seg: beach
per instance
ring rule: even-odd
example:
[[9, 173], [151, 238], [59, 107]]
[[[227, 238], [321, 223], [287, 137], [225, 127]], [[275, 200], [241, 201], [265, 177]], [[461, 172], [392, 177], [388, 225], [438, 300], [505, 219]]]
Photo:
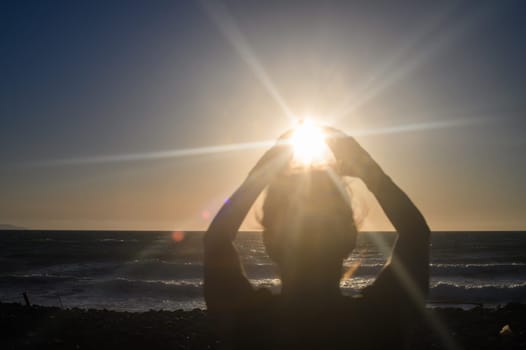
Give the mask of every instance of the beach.
[[[1, 349], [146, 349], [221, 349], [225, 347], [220, 338], [214, 334], [205, 310], [198, 309], [187, 311], [180, 310], [172, 311], [123, 312], [89, 309], [61, 309], [56, 307], [26, 306], [14, 303], [0, 303]], [[526, 349], [526, 304], [509, 304], [501, 308], [491, 309], [478, 307], [468, 310], [457, 308], [445, 308], [427, 309], [428, 313], [439, 320], [445, 327], [447, 334], [456, 346], [462, 349]], [[429, 324], [420, 324], [415, 332], [409, 349], [446, 349], [439, 332], [433, 331]], [[499, 334], [507, 324], [511, 331]]]
[[[175, 349], [217, 349], [228, 348], [214, 332], [207, 317], [202, 281], [202, 232], [44, 231], [4, 231], [0, 237], [0, 322], [2, 349], [36, 348], [91, 349], [142, 348]], [[452, 344], [459, 349], [526, 349], [526, 298], [524, 278], [526, 274], [526, 233], [518, 232], [436, 232], [432, 235], [430, 295], [428, 299], [427, 322], [420, 323], [412, 338], [411, 349], [452, 349]], [[353, 295], [371, 283], [385, 262], [386, 254], [378, 246], [391, 245], [395, 236], [391, 233], [366, 233], [359, 236], [357, 249], [343, 264], [351, 265], [358, 261], [360, 266], [351, 279], [341, 281], [342, 294]], [[263, 287], [278, 293], [279, 287], [275, 268], [266, 254], [259, 232], [241, 232], [236, 243], [249, 279], [256, 288]], [[24, 291], [33, 307], [22, 306]], [[511, 331], [499, 334], [507, 324]]]

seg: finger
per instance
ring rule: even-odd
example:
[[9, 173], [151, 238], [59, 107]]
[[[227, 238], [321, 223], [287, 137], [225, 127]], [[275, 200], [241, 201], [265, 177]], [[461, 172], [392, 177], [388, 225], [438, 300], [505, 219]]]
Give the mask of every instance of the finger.
[[330, 127], [323, 127], [327, 142], [328, 141], [329, 142], [334, 141], [345, 138], [349, 137], [349, 136], [345, 134], [345, 133], [337, 129]]

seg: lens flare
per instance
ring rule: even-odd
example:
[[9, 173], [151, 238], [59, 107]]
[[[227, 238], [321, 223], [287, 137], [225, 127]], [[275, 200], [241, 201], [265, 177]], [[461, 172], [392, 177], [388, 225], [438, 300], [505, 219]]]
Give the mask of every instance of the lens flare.
[[293, 148], [293, 165], [306, 167], [311, 166], [327, 164], [331, 159], [332, 154], [329, 149], [325, 141], [325, 135], [322, 129], [308, 120], [301, 122], [296, 128], [290, 140]]
[[175, 231], [173, 232], [172, 233], [172, 238], [174, 242], [179, 243], [183, 241], [185, 237], [185, 232], [181, 231]]

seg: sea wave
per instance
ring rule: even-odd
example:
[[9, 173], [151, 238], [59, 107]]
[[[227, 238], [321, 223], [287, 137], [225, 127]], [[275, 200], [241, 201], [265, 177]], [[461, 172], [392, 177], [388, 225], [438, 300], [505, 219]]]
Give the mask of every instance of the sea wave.
[[439, 282], [430, 288], [429, 300], [436, 301], [478, 302], [483, 303], [502, 303], [514, 301], [515, 302], [526, 302], [526, 283], [515, 283], [507, 286], [486, 284], [469, 286], [450, 283]]
[[[0, 276], [15, 276], [20, 283], [21, 276], [39, 278], [40, 282], [36, 279], [36, 283], [43, 283], [46, 278], [86, 279], [103, 280], [120, 278], [134, 280], [156, 280], [165, 281], [199, 279], [203, 279], [203, 266], [201, 262], [180, 261], [176, 262], [157, 259], [148, 259], [140, 260], [136, 259], [122, 263], [109, 262], [101, 263], [87, 263], [59, 264], [38, 268], [26, 269], [10, 273], [5, 273]], [[430, 265], [430, 272], [432, 279], [444, 282], [449, 282], [461, 280], [474, 281], [479, 284], [485, 280], [492, 281], [501, 281], [501, 284], [507, 284], [511, 281], [521, 281], [526, 280], [526, 264], [509, 262], [511, 263], [454, 264], [445, 264], [439, 263]], [[277, 269], [272, 263], [246, 263], [245, 268], [248, 277], [252, 280], [277, 279]], [[376, 263], [364, 263], [359, 266], [352, 276], [356, 284], [360, 279], [375, 278], [384, 265]]]
[[0, 276], [0, 287], [14, 287], [25, 288], [35, 286], [45, 286], [47, 285], [51, 287], [58, 284], [66, 282], [76, 282], [80, 279], [78, 277], [74, 277], [58, 275], [27, 274], [23, 275], [14, 275]]
[[[78, 278], [50, 275], [19, 275], [17, 276], [0, 276], [0, 285], [3, 291], [2, 300], [21, 300], [20, 293], [26, 290], [34, 301], [47, 303], [56, 303], [59, 295], [68, 306], [87, 306], [102, 305], [109, 308], [113, 307], [127, 309], [166, 308], [169, 302], [171, 308], [177, 308], [178, 303], [182, 305], [191, 305], [204, 304], [203, 295], [203, 279], [166, 280], [122, 278], [108, 278], [102, 279]], [[504, 284], [500, 282], [492, 282], [468, 284], [461, 282], [452, 282], [434, 281], [431, 285], [428, 299], [429, 303], [476, 303], [495, 304], [511, 302], [526, 302], [526, 282], [520, 282]], [[343, 293], [347, 295], [359, 294], [362, 288], [370, 284], [374, 278], [354, 278], [342, 282], [341, 287]], [[276, 294], [280, 289], [280, 283], [278, 279], [272, 278], [250, 280], [255, 288], [267, 288]]]
[[136, 280], [121, 278], [92, 282], [87, 288], [88, 292], [93, 292], [97, 294], [102, 294], [117, 295], [123, 297], [141, 297], [172, 298], [176, 299], [187, 298], [201, 298], [203, 295], [203, 289], [202, 282], [198, 281], [171, 281], [149, 280]]

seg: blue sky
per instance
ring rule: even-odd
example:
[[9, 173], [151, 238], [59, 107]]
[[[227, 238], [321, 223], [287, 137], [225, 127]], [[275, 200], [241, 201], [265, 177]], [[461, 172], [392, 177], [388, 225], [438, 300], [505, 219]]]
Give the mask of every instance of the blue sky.
[[[227, 196], [243, 178], [265, 148], [249, 147], [220, 152], [221, 147], [271, 140], [291, 125], [287, 112], [299, 117], [309, 115], [353, 134], [419, 205], [433, 229], [525, 229], [526, 166], [524, 162], [526, 127], [525, 115], [526, 7], [521, 1], [453, 2], [416, 1], [390, 2], [286, 2], [229, 1], [225, 2], [145, 1], [4, 1], [0, 7], [0, 222], [30, 227], [51, 228], [203, 229]], [[366, 192], [361, 203], [369, 214], [364, 226], [367, 230], [388, 228], [385, 218]], [[250, 217], [245, 227], [255, 227]]]

